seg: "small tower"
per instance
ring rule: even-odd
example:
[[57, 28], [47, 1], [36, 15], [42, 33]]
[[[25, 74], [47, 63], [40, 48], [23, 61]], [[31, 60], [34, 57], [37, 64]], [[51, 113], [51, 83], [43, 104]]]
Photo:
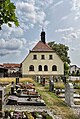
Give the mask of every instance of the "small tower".
[[42, 28], [41, 36], [41, 40], [45, 45], [45, 33], [43, 29]]

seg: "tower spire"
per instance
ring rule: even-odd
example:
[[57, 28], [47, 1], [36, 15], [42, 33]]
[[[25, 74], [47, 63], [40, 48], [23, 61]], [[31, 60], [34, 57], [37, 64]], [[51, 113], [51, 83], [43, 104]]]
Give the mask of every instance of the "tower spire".
[[41, 38], [41, 40], [45, 45], [45, 32], [42, 26]]

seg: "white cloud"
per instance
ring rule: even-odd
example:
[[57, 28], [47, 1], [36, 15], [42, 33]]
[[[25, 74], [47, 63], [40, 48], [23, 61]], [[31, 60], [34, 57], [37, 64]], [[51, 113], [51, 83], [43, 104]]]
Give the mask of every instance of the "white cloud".
[[72, 0], [72, 3], [73, 7], [72, 5], [72, 10], [74, 10], [78, 11], [80, 8], [80, 0]]
[[79, 38], [78, 37], [76, 33], [72, 33], [65, 35], [64, 33], [63, 39], [67, 40], [71, 40]]
[[12, 27], [9, 28], [8, 25], [4, 24], [2, 27], [2, 30], [0, 32], [0, 56], [3, 56], [8, 55], [15, 52], [16, 53], [20, 52], [26, 45], [26, 40], [27, 39], [23, 38], [23, 34], [24, 34], [22, 29], [19, 27], [15, 27], [14, 23], [12, 26]]
[[5, 40], [4, 39], [0, 39], [0, 49], [4, 49], [5, 47]]
[[[41, 23], [42, 25], [45, 20], [46, 22], [46, 15], [44, 11], [42, 10], [40, 10], [42, 9], [36, 6], [37, 5], [30, 3], [32, 2], [17, 2], [16, 5], [17, 9], [16, 12], [17, 10], [17, 15], [19, 18], [19, 20], [21, 28], [28, 29], [30, 28], [28, 27], [33, 28], [36, 23], [38, 23], [40, 25]], [[27, 28], [26, 26], [27, 23]]]
[[0, 57], [1, 57], [12, 54], [19, 54], [21, 52], [17, 50], [15, 51], [14, 51], [4, 50], [6, 51], [0, 50]]
[[80, 38], [80, 29], [76, 29], [78, 30], [74, 30], [69, 33], [63, 35], [63, 39], [67, 40], [71, 40], [71, 42], [74, 38], [76, 40]]
[[21, 40], [14, 38], [12, 39], [7, 39], [9, 40], [5, 39], [0, 39], [0, 49], [4, 49], [13, 50], [19, 50], [25, 46], [23, 45], [27, 42], [26, 41], [25, 39], [19, 39]]
[[80, 17], [80, 0], [72, 0], [71, 3], [72, 3], [72, 7], [71, 10], [74, 11], [75, 16], [75, 20], [79, 19]]
[[68, 19], [69, 15], [65, 15], [67, 16], [63, 16], [61, 19], [61, 21], [64, 20]]
[[0, 56], [10, 55], [11, 54], [15, 54], [16, 55], [17, 54], [18, 55], [24, 47], [26, 44], [26, 40], [23, 38], [19, 40], [20, 39], [14, 39], [16, 38], [7, 40], [3, 39], [0, 39]]
[[54, 4], [54, 8], [55, 7], [63, 3], [63, 0], [60, 1]]
[[35, 0], [38, 7], [45, 9], [50, 6], [50, 5], [54, 3], [54, 0]]
[[69, 32], [74, 30], [74, 28], [72, 27], [68, 27], [70, 28], [60, 29], [55, 30], [55, 32], [68, 32], [69, 30]]
[[0, 38], [7, 38], [11, 36], [12, 37], [19, 37], [23, 36], [23, 30], [19, 27], [15, 27], [15, 26], [12, 22], [12, 27], [10, 27], [6, 24], [5, 23], [2, 27], [2, 30], [0, 32]]

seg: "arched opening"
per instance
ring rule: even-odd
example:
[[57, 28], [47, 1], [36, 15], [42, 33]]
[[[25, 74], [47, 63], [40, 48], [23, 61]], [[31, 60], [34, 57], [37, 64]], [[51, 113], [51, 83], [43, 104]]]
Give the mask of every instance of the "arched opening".
[[52, 71], [57, 71], [57, 66], [55, 65], [52, 66]]
[[38, 67], [38, 71], [42, 71], [42, 66], [40, 64]]
[[48, 66], [46, 64], [44, 67], [44, 71], [48, 71]]
[[34, 66], [32, 65], [29, 66], [29, 71], [34, 71]]

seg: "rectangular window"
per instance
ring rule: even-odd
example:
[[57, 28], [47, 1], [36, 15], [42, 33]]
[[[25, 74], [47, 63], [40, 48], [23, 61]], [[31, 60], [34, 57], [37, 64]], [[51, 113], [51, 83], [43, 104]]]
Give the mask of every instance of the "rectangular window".
[[33, 59], [37, 59], [37, 55], [33, 55]]
[[41, 55], [41, 59], [45, 59], [45, 55]]
[[53, 59], [52, 55], [49, 55], [49, 58], [50, 60]]

